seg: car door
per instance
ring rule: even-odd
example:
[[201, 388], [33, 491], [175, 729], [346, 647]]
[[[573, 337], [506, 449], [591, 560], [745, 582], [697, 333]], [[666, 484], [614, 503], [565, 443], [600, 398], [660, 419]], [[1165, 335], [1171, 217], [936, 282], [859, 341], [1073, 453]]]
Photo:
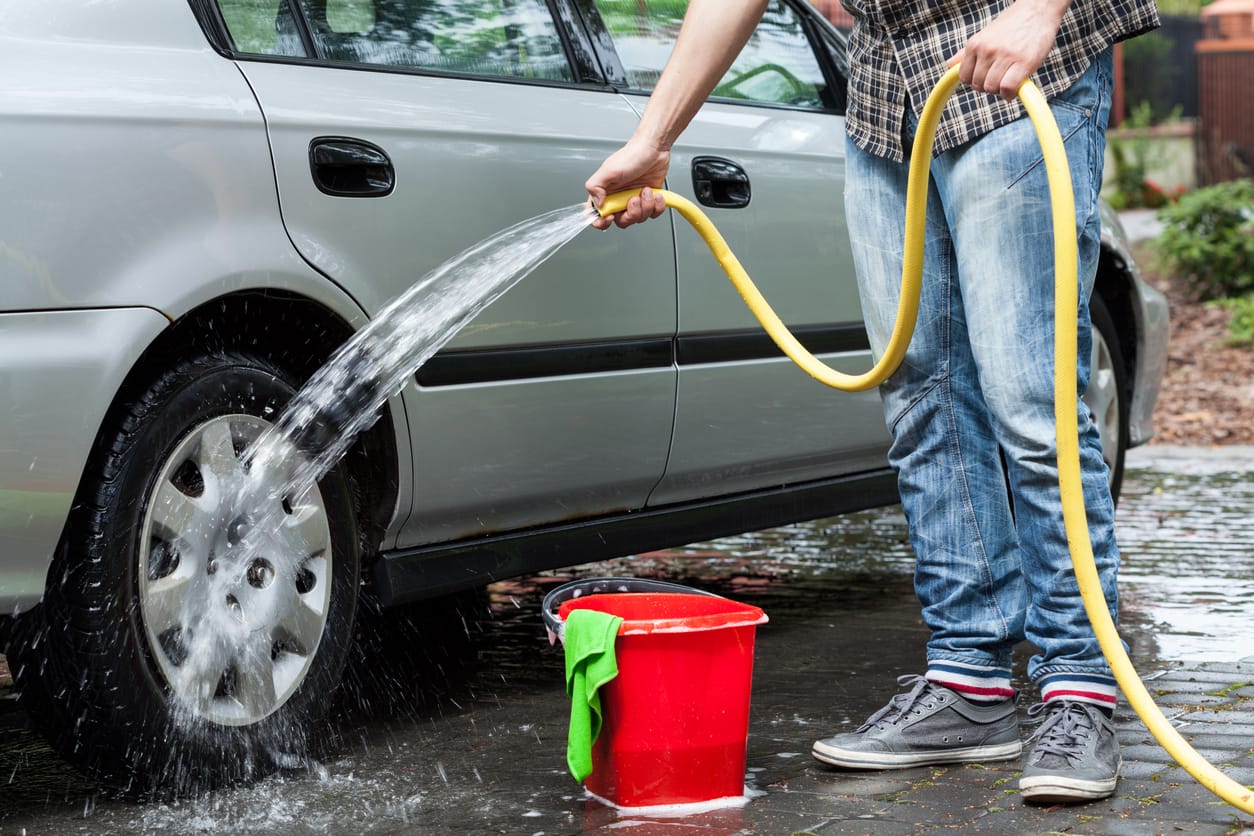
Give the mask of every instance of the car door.
[[[571, 42], [579, 31], [554, 18], [545, 0], [303, 0], [299, 3], [220, 0], [240, 56], [239, 66], [255, 92], [267, 123], [284, 223], [303, 257], [354, 296], [370, 316], [433, 268], [483, 238], [541, 212], [586, 201], [582, 182], [635, 125], [635, 111], [589, 76], [586, 45]], [[670, 230], [662, 223], [631, 238], [586, 231], [472, 321], [403, 393], [413, 450], [412, 514], [394, 543], [402, 547], [641, 507], [663, 472], [672, 427], [676, 374], [670, 357], [676, 322], [674, 253]], [[629, 260], [635, 265], [628, 282], [613, 267]]]
[[[831, 64], [814, 52], [822, 33], [799, 6], [772, 0], [763, 20], [738, 60], [673, 148], [668, 187], [700, 203], [779, 315], [817, 355], [844, 372], [863, 372], [871, 365], [844, 220], [844, 83]], [[682, 222], [676, 232], [679, 280], [678, 395], [675, 435], [665, 477], [650, 503], [666, 503], [883, 467], [888, 438], [876, 392], [845, 394], [816, 383], [773, 348], [699, 237]], [[686, 4], [639, 3], [634, 0], [595, 0], [632, 90], [648, 93], [668, 57]], [[629, 95], [636, 108], [643, 108], [644, 95]]]

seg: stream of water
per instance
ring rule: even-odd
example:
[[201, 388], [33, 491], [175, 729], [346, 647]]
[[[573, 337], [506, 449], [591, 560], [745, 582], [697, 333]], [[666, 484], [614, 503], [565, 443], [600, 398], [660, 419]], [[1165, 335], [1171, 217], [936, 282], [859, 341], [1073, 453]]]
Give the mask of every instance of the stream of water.
[[[275, 422], [259, 434], [233, 463], [215, 475], [212, 491], [225, 510], [203, 526], [226, 529], [226, 546], [211, 558], [208, 577], [199, 577], [197, 593], [184, 596], [178, 616], [177, 645], [168, 650], [177, 667], [175, 694], [186, 722], [212, 714], [208, 707], [222, 689], [223, 671], [229, 671], [230, 687], [246, 707], [282, 704], [285, 681], [294, 688], [317, 648], [306, 646], [275, 663], [274, 636], [250, 623], [236, 595], [263, 565], [268, 578], [294, 579], [298, 594], [310, 597], [309, 606], [287, 602], [307, 646], [322, 630], [307, 618], [325, 617], [330, 580], [325, 556], [294, 565], [289, 528], [317, 527], [317, 483], [377, 419], [383, 404], [401, 390], [417, 369], [485, 308], [537, 268], [588, 225], [596, 215], [586, 203], [540, 214], [479, 242], [415, 282], [343, 346], [298, 391]], [[205, 538], [217, 535], [200, 530], [187, 536]]]
[[[586, 203], [541, 214], [487, 238], [436, 268], [381, 311], [377, 317], [337, 351], [294, 397], [279, 420], [248, 449], [243, 459], [274, 496], [298, 496], [310, 489], [346, 452], [359, 434], [375, 422], [381, 406], [401, 389], [416, 370], [448, 342], [479, 313], [544, 262], [588, 225], [596, 215]], [[281, 480], [274, 476], [290, 469]]]

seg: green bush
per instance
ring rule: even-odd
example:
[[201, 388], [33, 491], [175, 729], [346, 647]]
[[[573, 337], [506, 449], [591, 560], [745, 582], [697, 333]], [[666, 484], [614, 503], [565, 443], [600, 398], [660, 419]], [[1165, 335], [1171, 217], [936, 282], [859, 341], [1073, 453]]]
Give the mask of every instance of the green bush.
[[1228, 324], [1228, 345], [1243, 347], [1254, 347], [1254, 294], [1248, 294], [1243, 296], [1220, 300], [1214, 303], [1230, 311], [1232, 315]]
[[1176, 202], [1160, 209], [1157, 216], [1164, 224], [1164, 230], [1155, 249], [1170, 271], [1183, 282], [1183, 290], [1194, 298], [1202, 301], [1243, 295], [1254, 291], [1254, 179], [1241, 179], [1197, 190], [1183, 196]]

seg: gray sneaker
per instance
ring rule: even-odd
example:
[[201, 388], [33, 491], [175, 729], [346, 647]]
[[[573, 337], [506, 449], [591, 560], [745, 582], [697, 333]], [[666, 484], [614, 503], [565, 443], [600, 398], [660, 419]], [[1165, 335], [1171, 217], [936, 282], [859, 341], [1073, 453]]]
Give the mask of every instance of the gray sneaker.
[[1016, 709], [1013, 699], [987, 706], [969, 702], [950, 690], [919, 676], [903, 676], [898, 679], [898, 685], [911, 688], [908, 692], [894, 696], [889, 704], [874, 714], [857, 730], [814, 742], [812, 755], [823, 763], [851, 769], [889, 769], [958, 762], [1004, 760], [1018, 757], [1022, 750]]
[[1114, 792], [1121, 763], [1119, 745], [1113, 723], [1100, 709], [1088, 703], [1065, 700], [1057, 700], [1033, 706], [1028, 715], [1046, 713], [1043, 722], [1031, 739], [1036, 740], [1020, 779], [1020, 793], [1025, 800], [1042, 804], [1079, 802], [1107, 798]]

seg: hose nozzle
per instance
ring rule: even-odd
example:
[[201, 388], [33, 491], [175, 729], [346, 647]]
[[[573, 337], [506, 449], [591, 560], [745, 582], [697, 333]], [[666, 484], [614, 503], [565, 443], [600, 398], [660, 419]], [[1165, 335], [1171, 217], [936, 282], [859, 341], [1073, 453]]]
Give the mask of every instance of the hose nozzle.
[[595, 206], [590, 199], [589, 203], [596, 212], [603, 218], [624, 211], [629, 199], [640, 194], [642, 190], [638, 188], [621, 191], [607, 195], [600, 207]]

